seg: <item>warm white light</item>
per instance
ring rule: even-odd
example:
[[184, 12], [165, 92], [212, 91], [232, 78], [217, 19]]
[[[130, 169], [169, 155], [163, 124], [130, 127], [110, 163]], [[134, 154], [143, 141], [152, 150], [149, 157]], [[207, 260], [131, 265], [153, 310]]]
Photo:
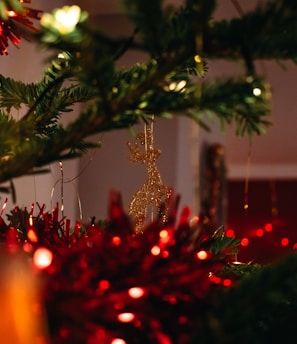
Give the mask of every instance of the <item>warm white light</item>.
[[179, 92], [180, 91], [186, 86], [187, 82], [184, 80], [182, 80], [177, 83], [175, 82], [171, 82], [168, 86], [168, 90], [171, 91]]
[[254, 88], [253, 90], [253, 94], [256, 96], [260, 96], [261, 94], [262, 93], [260, 88]]
[[33, 258], [33, 262], [36, 267], [42, 269], [48, 267], [52, 262], [53, 257], [53, 253], [48, 249], [44, 247], [39, 247], [34, 253]]
[[144, 295], [144, 291], [143, 288], [137, 287], [132, 287], [134, 288], [130, 288], [128, 291], [129, 296], [136, 299], [137, 298], [139, 298], [143, 296]]
[[33, 224], [33, 219], [32, 215], [30, 215], [29, 220], [29, 224], [32, 228]]
[[135, 316], [133, 313], [132, 313], [126, 312], [128, 313], [122, 313], [118, 315], [118, 320], [122, 322], [130, 322], [134, 320]]
[[126, 341], [120, 338], [116, 338], [112, 340], [111, 344], [127, 344]]
[[165, 238], [169, 236], [167, 235], [169, 235], [167, 230], [161, 230], [159, 234], [160, 238]]
[[177, 84], [176, 91], [180, 91], [186, 86], [187, 82], [184, 80], [182, 80]]
[[65, 6], [60, 9], [55, 10], [53, 13], [54, 14], [46, 13], [41, 17], [41, 25], [45, 27], [52, 27], [59, 31], [62, 34], [66, 34], [70, 33], [74, 30], [80, 19], [81, 14], [81, 10], [79, 6], [74, 5], [72, 6]]
[[161, 250], [159, 246], [155, 245], [156, 246], [153, 246], [151, 250], [151, 254], [155, 256], [159, 255]]
[[17, 16], [16, 12], [11, 10], [7, 11], [8, 18], [9, 17], [13, 17]]
[[198, 259], [202, 260], [206, 260], [208, 256], [208, 253], [204, 250], [199, 250], [201, 251], [197, 252], [197, 255]]

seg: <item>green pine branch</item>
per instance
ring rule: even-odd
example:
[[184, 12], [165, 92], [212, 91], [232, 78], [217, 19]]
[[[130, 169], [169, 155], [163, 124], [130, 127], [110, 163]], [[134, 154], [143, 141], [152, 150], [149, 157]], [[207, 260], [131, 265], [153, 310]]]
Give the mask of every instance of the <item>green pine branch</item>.
[[241, 281], [235, 286], [224, 291], [216, 301], [213, 309], [206, 320], [207, 324], [203, 329], [203, 334], [198, 332], [197, 337], [201, 343], [235, 344], [236, 343], [254, 343], [258, 344], [267, 343], [277, 343], [281, 342], [288, 343], [294, 338], [296, 330], [294, 320], [297, 314], [297, 291], [296, 287], [297, 283], [297, 257], [296, 253], [292, 253], [278, 262], [267, 266], [243, 266], [244, 272], [241, 277]]
[[[294, 43], [284, 52], [284, 47], [277, 43], [284, 36], [284, 40], [291, 38], [296, 25], [290, 13], [296, 13], [292, 1], [283, 0], [275, 4], [269, 1], [270, 6], [261, 3], [254, 11], [232, 20], [215, 22], [212, 17], [217, 2], [206, 0], [187, 0], [181, 7], [164, 6], [161, 0], [123, 1], [128, 16], [135, 28], [127, 37], [112, 37], [83, 12], [76, 27], [68, 33], [62, 33], [50, 23], [32, 36], [36, 43], [49, 51], [54, 52], [40, 82], [26, 84], [1, 75], [0, 104], [0, 139], [2, 144], [0, 150], [0, 183], [33, 171], [37, 168], [57, 160], [79, 156], [86, 149], [95, 145], [88, 140], [93, 134], [130, 127], [144, 120], [149, 120], [152, 116], [169, 118], [176, 115], [188, 116], [208, 130], [207, 120], [210, 115], [220, 121], [223, 127], [235, 123], [237, 135], [263, 134], [269, 124], [268, 116], [270, 112], [270, 93], [264, 81], [257, 76], [253, 68], [253, 58], [262, 58], [268, 54], [270, 58], [295, 58]], [[203, 76], [207, 73], [207, 58], [245, 59], [246, 65], [241, 78], [229, 78], [206, 83]], [[117, 68], [117, 59], [130, 49], [139, 49], [147, 53], [147, 61], [124, 69]], [[274, 50], [263, 52], [269, 46], [264, 44], [264, 39], [276, 42]], [[12, 109], [25, 109], [25, 114], [19, 118], [12, 115]], [[73, 114], [73, 106], [78, 103], [84, 103], [83, 109]], [[259, 95], [252, 94], [255, 86], [262, 91]], [[64, 116], [68, 116], [67, 124], [63, 124]], [[154, 12], [154, 21], [148, 14]], [[276, 20], [281, 31], [273, 24]], [[56, 56], [63, 53], [63, 58]]]
[[249, 64], [256, 59], [281, 60], [290, 59], [295, 61], [297, 53], [296, 43], [297, 24], [295, 19], [297, 14], [296, 3], [294, 0], [281, 0], [279, 1], [269, 0], [267, 1], [259, 1], [257, 5], [253, 11], [240, 14], [239, 16], [230, 20], [213, 21], [210, 25], [205, 28], [204, 37], [204, 51], [209, 58], [221, 58], [229, 60], [233, 60], [244, 59]]

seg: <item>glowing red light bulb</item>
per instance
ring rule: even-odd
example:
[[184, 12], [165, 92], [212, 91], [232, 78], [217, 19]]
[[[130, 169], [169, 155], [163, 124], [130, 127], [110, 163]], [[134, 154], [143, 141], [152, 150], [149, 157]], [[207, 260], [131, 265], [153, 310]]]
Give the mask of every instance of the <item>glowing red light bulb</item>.
[[247, 238], [242, 238], [240, 243], [242, 244], [240, 245], [245, 247], [249, 245], [249, 239]]
[[286, 237], [285, 237], [281, 239], [281, 245], [284, 246], [288, 246], [289, 244], [289, 239]]

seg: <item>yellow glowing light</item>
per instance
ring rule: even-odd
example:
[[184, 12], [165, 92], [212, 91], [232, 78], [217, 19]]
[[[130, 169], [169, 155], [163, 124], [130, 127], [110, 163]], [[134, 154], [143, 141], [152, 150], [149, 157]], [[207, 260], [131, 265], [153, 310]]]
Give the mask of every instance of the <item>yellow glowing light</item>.
[[174, 91], [177, 85], [176, 82], [171, 82], [173, 83], [170, 83], [168, 87], [170, 91]]
[[167, 230], [161, 230], [159, 234], [160, 238], [167, 238], [168, 236], [169, 235]]
[[256, 96], [260, 96], [262, 92], [261, 93], [261, 89], [256, 87], [256, 88], [253, 89], [253, 94]]
[[129, 296], [136, 299], [142, 297], [144, 295], [144, 291], [143, 288], [137, 287], [132, 287], [134, 288], [130, 288], [128, 291]]
[[176, 91], [180, 91], [186, 86], [187, 82], [184, 80], [182, 80], [177, 84]]
[[122, 313], [118, 315], [118, 320], [122, 322], [130, 322], [134, 320], [135, 319], [135, 315], [133, 313], [125, 312], [127, 313]]
[[80, 19], [81, 14], [81, 10], [79, 6], [74, 5], [72, 6], [65, 6], [60, 9], [55, 10], [53, 13], [54, 14], [46, 13], [41, 17], [41, 25], [45, 27], [53, 27], [62, 34], [66, 34], [70, 33], [74, 30]]
[[187, 82], [184, 80], [182, 80], [177, 83], [175, 82], [171, 82], [168, 86], [167, 88], [166, 86], [166, 90], [179, 92], [180, 91], [186, 86]]
[[194, 59], [196, 63], [201, 63], [202, 61], [201, 57], [199, 55], [195, 55]]
[[40, 269], [47, 268], [52, 263], [53, 257], [53, 253], [48, 249], [44, 247], [39, 247], [34, 253], [33, 258], [33, 262], [36, 267]]

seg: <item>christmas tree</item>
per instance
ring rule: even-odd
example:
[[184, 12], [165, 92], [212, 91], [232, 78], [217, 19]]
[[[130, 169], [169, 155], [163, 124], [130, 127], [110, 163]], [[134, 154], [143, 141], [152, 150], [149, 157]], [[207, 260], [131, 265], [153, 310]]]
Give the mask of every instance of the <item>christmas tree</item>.
[[[123, 0], [122, 5], [133, 28], [129, 36], [113, 37], [77, 5], [62, 7], [46, 13], [30, 8], [27, 1], [3, 0], [1, 4], [0, 52], [9, 58], [9, 46], [27, 38], [49, 54], [43, 75], [37, 83], [26, 83], [1, 74], [0, 112], [0, 183], [11, 183], [0, 191], [14, 193], [13, 179], [19, 176], [44, 172], [49, 163], [78, 157], [97, 145], [90, 139], [94, 134], [122, 129], [132, 130], [136, 124], [143, 123], [146, 131], [130, 149], [133, 159], [147, 164], [150, 183], [134, 204], [131, 214], [125, 214], [119, 194], [111, 192], [108, 218], [96, 223], [95, 219], [86, 224], [78, 222], [72, 228], [65, 216], [60, 217], [58, 207], [49, 213], [40, 203], [28, 210], [16, 207], [5, 221], [2, 217], [0, 231], [3, 243], [2, 292], [4, 298], [3, 315], [6, 320], [1, 327], [1, 335], [7, 343], [31, 343], [35, 340], [52, 343], [226, 343], [245, 342], [266, 343], [288, 341], [294, 333], [293, 319], [296, 314], [296, 258], [294, 253], [277, 264], [263, 267], [253, 264], [242, 264], [233, 259], [239, 247], [236, 238], [227, 236], [205, 209], [192, 219], [186, 206], [177, 217], [178, 198], [171, 189], [164, 188], [154, 162], [160, 152], [153, 146], [152, 125], [156, 119], [185, 115], [207, 130], [207, 116], [214, 115], [223, 126], [235, 123], [237, 135], [262, 135], [269, 125], [270, 91], [265, 81], [257, 75], [253, 62], [260, 59], [295, 60], [297, 53], [295, 45], [296, 9], [293, 0], [259, 2], [254, 10], [235, 19], [216, 21], [212, 18], [217, 2], [206, 0], [189, 0], [174, 6], [155, 0]], [[209, 60], [214, 58], [229, 59], [243, 64], [242, 77], [206, 82]], [[118, 68], [117, 61], [132, 48], [146, 53], [147, 60], [126, 68]], [[142, 210], [155, 205], [159, 213], [144, 227]], [[73, 113], [73, 105], [84, 103], [82, 111]], [[146, 205], [146, 193], [152, 193], [155, 197]], [[23, 116], [15, 116], [12, 111], [24, 109]], [[66, 125], [63, 119], [69, 112], [73, 115]], [[240, 11], [240, 4], [234, 2]]]

